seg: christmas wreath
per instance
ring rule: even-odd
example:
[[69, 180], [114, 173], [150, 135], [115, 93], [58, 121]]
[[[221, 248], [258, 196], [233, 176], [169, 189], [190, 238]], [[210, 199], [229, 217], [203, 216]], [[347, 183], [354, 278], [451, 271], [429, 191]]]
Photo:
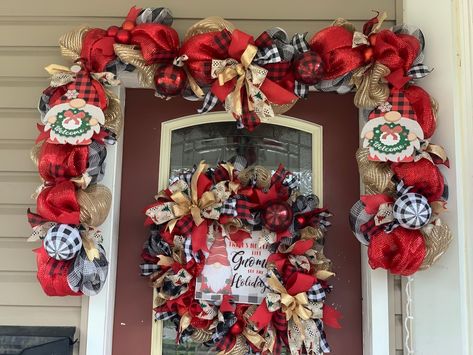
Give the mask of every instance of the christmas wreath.
[[[59, 42], [62, 55], [74, 63], [71, 67], [52, 65], [45, 68], [51, 76], [50, 86], [43, 91], [39, 103], [41, 122], [38, 126], [39, 134], [32, 156], [43, 182], [35, 195], [37, 205], [36, 212], [28, 211], [28, 219], [34, 230], [30, 240], [43, 239], [42, 245], [37, 251], [38, 279], [48, 295], [92, 295], [100, 291], [107, 277], [107, 264], [99, 227], [107, 216], [111, 203], [111, 191], [99, 184], [104, 174], [106, 146], [115, 142], [122, 129], [122, 116], [119, 101], [110, 88], [119, 84], [117, 78], [123, 71], [136, 71], [142, 86], [155, 89], [156, 96], [167, 99], [179, 95], [190, 100], [203, 100], [201, 113], [207, 112], [220, 103], [236, 120], [239, 127], [251, 130], [263, 121], [289, 110], [299, 98], [307, 98], [309, 88], [340, 93], [356, 91], [354, 105], [371, 111], [361, 136], [363, 143], [356, 156], [366, 194], [351, 208], [350, 221], [354, 234], [368, 249], [369, 263], [373, 268], [382, 267], [393, 273], [408, 275], [431, 266], [445, 251], [452, 238], [451, 230], [439, 219], [445, 208], [448, 190], [439, 166], [448, 166], [447, 155], [441, 147], [430, 142], [436, 128], [437, 102], [416, 83], [432, 71], [424, 64], [424, 36], [419, 29], [402, 25], [382, 30], [385, 14], [379, 14], [367, 22], [360, 31], [344, 19], [339, 19], [307, 40], [303, 33], [290, 37], [280, 28], [268, 29], [255, 38], [234, 27], [229, 21], [216, 17], [204, 19], [189, 28], [182, 41], [172, 26], [172, 13], [166, 8], [133, 8], [122, 25], [105, 29], [81, 27], [62, 36]], [[205, 245], [195, 234], [204, 233], [208, 217], [194, 229], [189, 213], [173, 220], [172, 230], [192, 234], [194, 252]], [[196, 205], [191, 203], [189, 209], [198, 220]], [[275, 270], [274, 278], [285, 278]]]
[[330, 260], [323, 255], [323, 247], [330, 214], [326, 209], [318, 207], [318, 198], [314, 195], [300, 195], [297, 178], [281, 166], [272, 174], [261, 166], [245, 167], [243, 157], [237, 157], [234, 164], [223, 162], [213, 169], [202, 162], [192, 170], [182, 171], [170, 180], [170, 186], [156, 195], [156, 202], [146, 208], [147, 223], [152, 225], [150, 235], [143, 250], [142, 274], [149, 277], [152, 287], [156, 288], [155, 313], [157, 320], [172, 320], [176, 326], [178, 343], [193, 341], [215, 348], [223, 354], [272, 353], [279, 354], [284, 346], [293, 354], [299, 354], [303, 348], [307, 354], [322, 354], [330, 351], [324, 332], [324, 323], [338, 328], [339, 313], [325, 303], [326, 297], [331, 288], [327, 281], [332, 274]]

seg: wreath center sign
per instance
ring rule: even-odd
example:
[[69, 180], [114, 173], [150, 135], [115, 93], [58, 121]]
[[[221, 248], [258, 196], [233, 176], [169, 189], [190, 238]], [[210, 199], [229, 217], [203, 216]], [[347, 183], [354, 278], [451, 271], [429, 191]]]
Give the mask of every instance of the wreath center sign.
[[231, 295], [234, 301], [238, 303], [259, 304], [263, 301], [267, 291], [265, 280], [270, 252], [269, 247], [265, 245], [258, 246], [258, 243], [261, 239], [262, 231], [256, 231], [252, 232], [249, 238], [240, 242], [236, 242], [230, 239], [223, 239], [222, 235], [222, 231], [214, 231], [214, 240], [207, 256], [202, 273], [196, 280], [196, 298], [204, 300], [213, 301], [221, 300], [224, 295]]
[[[42, 246], [36, 250], [37, 278], [45, 293], [51, 296], [95, 296], [105, 285], [109, 270], [100, 225], [106, 220], [114, 195], [103, 183], [108, 145], [116, 144], [123, 127], [120, 100], [113, 92], [124, 72], [135, 72], [142, 86], [153, 89], [157, 97], [167, 99], [177, 96], [202, 103], [199, 113], [205, 114], [220, 104], [235, 120], [238, 128], [250, 131], [291, 109], [299, 99], [307, 99], [309, 90], [342, 94], [354, 91], [354, 106], [371, 111], [361, 132], [362, 145], [355, 154], [365, 192], [349, 211], [349, 222], [354, 235], [367, 249], [369, 266], [405, 276], [429, 268], [445, 251], [454, 236], [441, 218], [448, 198], [448, 188], [439, 166], [450, 165], [445, 150], [431, 141], [437, 125], [437, 102], [417, 83], [432, 71], [424, 63], [425, 38], [418, 28], [401, 25], [383, 30], [384, 13], [367, 21], [361, 30], [342, 18], [308, 38], [306, 33], [290, 36], [278, 26], [267, 30], [255, 38], [220, 17], [206, 18], [190, 27], [181, 41], [172, 26], [173, 18], [168, 8], [131, 8], [123, 24], [105, 29], [81, 27], [60, 37], [61, 54], [71, 61], [71, 67], [51, 64], [46, 69], [52, 80], [39, 99], [41, 122], [37, 125], [39, 134], [31, 155], [43, 182], [34, 195], [37, 209], [26, 212], [33, 231], [29, 241], [42, 240]], [[159, 192], [145, 213], [150, 232], [142, 253], [141, 273], [153, 287], [155, 321], [170, 320], [175, 326], [177, 343], [195, 342], [217, 350], [223, 355], [280, 354], [287, 348], [292, 355], [329, 353], [325, 326], [339, 328], [340, 313], [326, 302], [331, 290], [332, 262], [324, 253], [331, 213], [319, 204], [317, 195], [301, 193], [299, 176], [283, 167], [249, 164], [244, 155], [236, 154], [227, 161], [197, 162], [173, 173], [166, 188]]]

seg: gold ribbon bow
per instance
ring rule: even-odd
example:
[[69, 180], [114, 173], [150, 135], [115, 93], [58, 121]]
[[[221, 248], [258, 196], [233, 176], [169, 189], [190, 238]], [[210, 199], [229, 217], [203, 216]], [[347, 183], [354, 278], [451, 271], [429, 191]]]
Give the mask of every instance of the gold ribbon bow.
[[304, 292], [299, 293], [293, 296], [289, 294], [283, 285], [279, 281], [274, 274], [271, 274], [270, 278], [268, 279], [268, 283], [272, 290], [277, 291], [280, 295], [280, 299], [281, 307], [282, 311], [286, 314], [286, 320], [293, 320], [297, 325], [303, 333], [303, 329], [301, 320], [307, 320], [311, 318], [312, 312], [307, 308], [308, 302], [307, 294]]
[[174, 193], [170, 198], [176, 203], [172, 206], [172, 210], [176, 218], [170, 222], [173, 225], [168, 227], [171, 231], [179, 218], [186, 215], [191, 214], [196, 225], [199, 226], [204, 220], [201, 214], [202, 210], [206, 209], [217, 203], [214, 193], [211, 191], [207, 191], [203, 193], [200, 199], [198, 197], [198, 188], [197, 184], [200, 174], [207, 169], [207, 164], [201, 161], [191, 180], [191, 198], [187, 195], [180, 191]]
[[266, 69], [253, 64], [251, 64], [258, 50], [256, 46], [248, 44], [240, 59], [240, 62], [232, 58], [228, 58], [224, 60], [212, 60], [212, 69], [211, 74], [213, 78], [218, 78], [219, 85], [222, 86], [227, 82], [237, 77], [237, 81], [233, 90], [227, 97], [225, 101], [225, 109], [233, 113], [240, 118], [243, 112], [242, 108], [241, 91], [244, 85], [246, 86], [249, 111], [255, 111], [260, 118], [273, 117], [274, 112], [267, 98], [259, 88], [265, 79], [268, 72]]

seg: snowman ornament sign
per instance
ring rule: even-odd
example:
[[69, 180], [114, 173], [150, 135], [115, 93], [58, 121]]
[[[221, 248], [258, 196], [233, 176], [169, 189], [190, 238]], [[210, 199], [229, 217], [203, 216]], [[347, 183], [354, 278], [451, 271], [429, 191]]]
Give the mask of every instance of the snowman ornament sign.
[[368, 121], [362, 129], [361, 136], [364, 139], [363, 144], [363, 148], [369, 148], [369, 152], [368, 159], [373, 161], [408, 162], [413, 161], [415, 152], [420, 149], [420, 141], [424, 139], [424, 135], [422, 129], [416, 120], [409, 118], [403, 117], [401, 113], [397, 111], [386, 111], [383, 116], [374, 118]]
[[44, 129], [45, 132], [50, 131], [48, 142], [52, 143], [61, 144], [83, 145], [90, 144], [93, 135], [100, 132], [100, 125], [104, 124], [105, 119], [103, 111], [98, 107], [93, 105], [87, 104], [85, 100], [80, 98], [76, 98], [66, 103], [59, 104], [51, 108], [44, 117], [45, 128]]

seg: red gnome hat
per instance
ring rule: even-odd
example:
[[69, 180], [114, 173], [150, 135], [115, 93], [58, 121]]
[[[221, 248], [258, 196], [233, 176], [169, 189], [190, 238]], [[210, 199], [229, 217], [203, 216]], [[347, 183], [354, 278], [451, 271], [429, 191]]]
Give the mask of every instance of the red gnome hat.
[[206, 264], [209, 265], [218, 264], [226, 266], [230, 265], [226, 248], [226, 244], [224, 239], [219, 232], [216, 237], [209, 252], [209, 256], [207, 259]]
[[384, 116], [386, 112], [392, 111], [396, 111], [400, 113], [402, 117], [412, 119], [417, 121], [417, 117], [415, 112], [410, 103], [403, 92], [399, 90], [392, 88], [390, 95], [386, 102], [382, 104], [377, 107], [370, 113], [368, 118], [371, 119]]

